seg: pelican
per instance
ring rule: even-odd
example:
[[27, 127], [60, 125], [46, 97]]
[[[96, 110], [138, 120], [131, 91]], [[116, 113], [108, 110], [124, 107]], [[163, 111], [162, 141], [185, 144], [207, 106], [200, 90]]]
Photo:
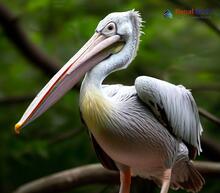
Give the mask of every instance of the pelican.
[[137, 11], [131, 10], [132, 11], [111, 13], [99, 22], [94, 34], [91, 38], [53, 77], [39, 93], [29, 106], [20, 120], [15, 126], [15, 130], [18, 134], [20, 129], [41, 115], [78, 82], [82, 76], [85, 76], [81, 86], [80, 95], [80, 110], [82, 118], [87, 126], [97, 155], [104, 167], [113, 170], [118, 170], [120, 173], [120, 193], [130, 193], [131, 176], [138, 176], [152, 180], [161, 188], [161, 193], [167, 193], [170, 187], [173, 189], [184, 189], [191, 192], [196, 192], [200, 191], [204, 183], [204, 179], [192, 164], [192, 160], [201, 152], [200, 136], [203, 130], [200, 121], [197, 107], [192, 95], [184, 86], [176, 85], [154, 78], [146, 76], [141, 76], [136, 79], [133, 86], [126, 86], [118, 84], [114, 85], [103, 85], [102, 82], [108, 75], [115, 71], [127, 68], [135, 57], [138, 49], [141, 32], [142, 22], [141, 16]]

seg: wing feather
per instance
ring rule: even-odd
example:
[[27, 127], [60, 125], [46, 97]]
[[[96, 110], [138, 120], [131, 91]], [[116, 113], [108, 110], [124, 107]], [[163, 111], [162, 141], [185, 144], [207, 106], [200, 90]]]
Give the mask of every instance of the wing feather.
[[181, 85], [177, 86], [167, 82], [155, 78], [144, 76], [142, 76], [137, 78], [135, 82], [135, 86], [137, 93], [141, 100], [149, 106], [159, 120], [161, 120], [166, 127], [177, 137], [181, 139], [187, 143], [197, 148], [198, 153], [202, 151], [201, 149], [200, 136], [203, 130], [200, 121], [197, 106], [191, 92]]
[[118, 171], [118, 169], [115, 163], [105, 152], [98, 143], [93, 135], [89, 130], [89, 129], [86, 124], [84, 120], [83, 119], [81, 111], [80, 112], [80, 117], [83, 124], [88, 128], [88, 132], [93, 145], [93, 147], [95, 151], [97, 157], [103, 166], [104, 167], [107, 169], [112, 170]]
[[93, 133], [89, 132], [92, 143], [97, 156], [97, 157], [103, 166], [104, 167], [110, 170], [118, 171], [118, 169], [115, 163], [105, 152], [98, 143], [95, 138], [92, 134]]

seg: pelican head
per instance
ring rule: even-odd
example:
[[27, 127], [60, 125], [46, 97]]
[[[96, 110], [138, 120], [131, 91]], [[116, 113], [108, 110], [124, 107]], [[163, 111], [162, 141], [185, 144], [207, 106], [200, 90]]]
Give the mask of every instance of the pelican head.
[[[125, 68], [131, 61], [135, 57], [138, 46], [141, 26], [141, 18], [137, 11], [132, 11], [112, 13], [106, 16], [98, 25], [93, 36], [89, 40], [64, 66], [60, 69], [46, 85], [38, 94], [29, 106], [20, 120], [15, 126], [15, 131], [19, 134], [20, 129], [38, 117], [56, 102], [69, 90], [89, 71], [97, 66], [107, 69], [110, 69], [105, 73], [119, 69]], [[108, 64], [108, 67], [105, 65]]]
[[136, 41], [134, 45], [128, 45], [135, 48], [134, 51], [136, 53], [138, 47], [140, 35], [140, 31], [142, 26], [142, 20], [139, 13], [136, 11], [132, 10], [132, 11], [112, 13], [108, 15], [102, 20], [99, 23], [96, 29], [96, 32], [104, 35], [107, 37], [114, 35], [119, 35], [122, 41], [126, 43], [133, 38], [137, 40]]

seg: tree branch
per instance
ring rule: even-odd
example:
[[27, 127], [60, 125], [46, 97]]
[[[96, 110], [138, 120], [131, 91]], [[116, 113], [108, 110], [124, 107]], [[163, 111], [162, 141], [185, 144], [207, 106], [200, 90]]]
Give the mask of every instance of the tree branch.
[[[5, 34], [8, 38], [15, 46], [25, 58], [29, 60], [34, 66], [41, 70], [44, 74], [48, 76], [52, 76], [58, 71], [60, 67], [58, 66], [56, 61], [45, 54], [36, 46], [30, 41], [27, 35], [22, 29], [19, 24], [18, 21], [17, 17], [10, 12], [3, 4], [0, 4], [0, 24], [3, 28]], [[80, 89], [79, 84], [74, 85], [74, 90], [78, 90]]]
[[[119, 184], [119, 173], [115, 172], [104, 169], [100, 164], [90, 164], [92, 165], [82, 166], [77, 168], [64, 171], [53, 174], [36, 180], [23, 185], [16, 189], [13, 193], [58, 193], [67, 191], [83, 185], [96, 184]], [[195, 161], [193, 163], [197, 169], [201, 172], [202, 175], [207, 176], [220, 177], [220, 163], [208, 162]]]
[[220, 178], [220, 163], [214, 162], [208, 162], [200, 161], [196, 161], [192, 163], [194, 164], [194, 165], [201, 174], [206, 177], [213, 177]]
[[114, 184], [119, 183], [119, 176], [117, 172], [112, 172], [108, 170], [103, 168], [100, 164], [91, 164], [93, 165], [89, 165], [76, 168], [56, 173], [46, 177], [41, 178], [32, 182], [30, 182], [20, 187], [16, 190], [15, 189], [14, 193], [57, 193], [64, 192], [83, 185], [94, 184], [107, 184], [112, 183]]
[[41, 69], [46, 75], [50, 75], [51, 76], [57, 72], [58, 68], [57, 62], [56, 62], [51, 58], [50, 58], [46, 55], [37, 47], [30, 41], [26, 34], [19, 25], [18, 18], [9, 11], [4, 5], [0, 4], [0, 23], [4, 30], [5, 34], [12, 43], [17, 47], [21, 54], [31, 62], [36, 67]]
[[200, 115], [206, 118], [212, 122], [217, 123], [215, 124], [220, 125], [220, 119], [206, 110], [200, 107], [199, 106], [199, 111]]

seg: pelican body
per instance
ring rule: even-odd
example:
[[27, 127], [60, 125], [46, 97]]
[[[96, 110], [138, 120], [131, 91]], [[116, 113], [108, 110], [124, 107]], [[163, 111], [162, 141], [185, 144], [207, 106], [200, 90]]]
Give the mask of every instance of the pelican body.
[[37, 96], [27, 109], [20, 121], [16, 124], [15, 128], [16, 132], [42, 114], [69, 90], [85, 74], [80, 93], [80, 109], [83, 120], [87, 126], [98, 157], [103, 165], [109, 169], [119, 170], [121, 182], [120, 193], [129, 193], [130, 189], [131, 176], [138, 176], [154, 180], [161, 188], [161, 193], [167, 193], [170, 187], [174, 189], [182, 188], [192, 192], [198, 192], [202, 187], [204, 183], [204, 179], [194, 167], [190, 160], [195, 158], [201, 151], [200, 138], [202, 127], [200, 122], [196, 104], [190, 92], [181, 85], [177, 86], [167, 82], [150, 77], [145, 76], [137, 77], [133, 86], [115, 85], [103, 85], [102, 82], [110, 73], [127, 67], [135, 57], [137, 53], [141, 31], [141, 18], [138, 12], [132, 11], [112, 13], [105, 17], [98, 25], [95, 33], [92, 37], [61, 69], [48, 83]]

